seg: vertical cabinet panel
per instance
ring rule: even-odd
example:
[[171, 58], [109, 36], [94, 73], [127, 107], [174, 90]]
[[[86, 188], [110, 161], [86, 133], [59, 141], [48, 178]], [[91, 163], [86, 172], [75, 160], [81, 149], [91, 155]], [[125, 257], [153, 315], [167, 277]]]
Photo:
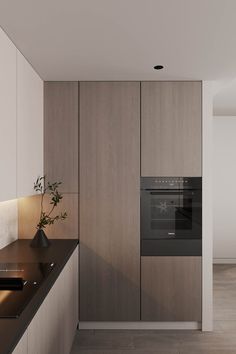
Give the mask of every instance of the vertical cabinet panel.
[[201, 321], [201, 257], [178, 257], [141, 257], [141, 319], [144, 321]]
[[65, 268], [59, 281], [59, 285], [58, 289], [60, 310], [60, 328], [61, 336], [59, 341], [60, 343], [60, 352], [63, 354], [69, 354], [71, 351], [71, 349], [74, 338], [76, 332], [79, 319], [78, 318], [78, 287], [79, 279], [78, 268], [79, 262], [78, 257], [79, 255], [77, 247], [72, 256], [68, 262]]
[[62, 181], [60, 189], [64, 194], [64, 198], [61, 206], [62, 210], [66, 209], [69, 217], [64, 221], [54, 225], [49, 229], [49, 238], [78, 238], [79, 234], [78, 227], [79, 208], [78, 201], [78, 186], [79, 182], [78, 167], [78, 152], [79, 148], [78, 144], [79, 126], [78, 108], [79, 106], [79, 82], [45, 82], [44, 87], [44, 170], [47, 180], [52, 181]]
[[16, 347], [12, 353], [13, 354], [27, 354], [28, 352], [28, 332], [26, 329], [26, 331], [19, 342]]
[[0, 201], [3, 201], [16, 198], [16, 120], [16, 48], [3, 31], [4, 30], [0, 29], [0, 53], [1, 51], [0, 60], [0, 152], [1, 172], [0, 195]]
[[142, 176], [201, 176], [201, 96], [201, 82], [141, 82], [141, 104], [142, 108], [141, 113], [141, 172]]
[[36, 314], [28, 328], [28, 354], [50, 354], [54, 353], [61, 354], [70, 354], [71, 349], [78, 322], [78, 247], [77, 247], [65, 267]]
[[58, 180], [62, 182], [61, 190], [65, 193], [78, 193], [78, 99], [78, 82], [45, 82], [44, 87], [45, 112], [44, 123], [44, 170], [48, 180]]
[[34, 194], [33, 185], [37, 177], [43, 174], [43, 81], [19, 51], [17, 51], [17, 198]]
[[28, 354], [50, 354], [54, 353], [63, 354], [63, 353], [60, 347], [61, 334], [60, 331], [60, 309], [58, 287], [58, 283], [56, 282], [45, 300], [36, 314], [28, 328]]
[[80, 87], [80, 248], [80, 321], [134, 321], [140, 319], [140, 235], [139, 226], [140, 222], [139, 193], [140, 155], [140, 84], [136, 82], [81, 82]]

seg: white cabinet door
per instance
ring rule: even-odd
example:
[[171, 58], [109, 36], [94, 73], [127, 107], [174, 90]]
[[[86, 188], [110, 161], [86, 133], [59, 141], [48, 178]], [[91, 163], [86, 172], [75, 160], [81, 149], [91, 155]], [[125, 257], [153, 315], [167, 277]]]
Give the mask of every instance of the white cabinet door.
[[0, 29], [0, 172], [0, 201], [3, 201], [16, 198], [16, 48], [3, 31], [4, 30]]
[[34, 194], [33, 188], [33, 184], [37, 177], [43, 174], [43, 81], [34, 70], [28, 62], [18, 50], [17, 53], [17, 198]]

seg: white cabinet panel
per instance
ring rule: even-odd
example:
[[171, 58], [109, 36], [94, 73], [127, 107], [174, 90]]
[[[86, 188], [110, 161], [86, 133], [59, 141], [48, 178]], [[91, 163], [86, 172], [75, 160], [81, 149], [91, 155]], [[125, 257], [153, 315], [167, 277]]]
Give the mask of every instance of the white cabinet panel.
[[17, 197], [20, 197], [34, 194], [33, 188], [33, 184], [37, 177], [43, 174], [43, 81], [19, 51], [17, 51]]
[[3, 31], [0, 28], [0, 172], [0, 201], [3, 201], [16, 198], [16, 48]]

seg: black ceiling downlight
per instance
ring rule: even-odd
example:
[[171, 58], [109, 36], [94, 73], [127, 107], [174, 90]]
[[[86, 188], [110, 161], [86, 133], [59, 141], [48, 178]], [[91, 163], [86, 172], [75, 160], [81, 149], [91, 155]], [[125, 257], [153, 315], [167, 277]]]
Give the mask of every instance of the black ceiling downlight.
[[164, 68], [165, 67], [161, 65], [158, 65], [154, 66], [155, 71], [156, 70], [160, 70]]

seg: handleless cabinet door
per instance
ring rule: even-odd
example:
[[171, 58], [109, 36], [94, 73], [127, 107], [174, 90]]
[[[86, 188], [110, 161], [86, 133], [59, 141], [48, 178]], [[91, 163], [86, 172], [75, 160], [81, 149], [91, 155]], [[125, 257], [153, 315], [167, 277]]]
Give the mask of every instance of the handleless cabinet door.
[[141, 82], [141, 172], [142, 176], [201, 176], [201, 113], [202, 109], [201, 104], [201, 82]]
[[173, 256], [171, 257], [141, 257], [141, 319], [144, 321], [201, 321], [201, 257], [183, 257]]
[[80, 87], [80, 226], [80, 321], [134, 321], [140, 319], [140, 234], [139, 227], [140, 223], [139, 192], [140, 156], [140, 82], [81, 82]]
[[35, 194], [33, 187], [37, 177], [43, 175], [43, 81], [24, 57], [18, 50], [17, 52], [17, 197], [19, 198]]
[[62, 181], [61, 189], [62, 193], [78, 193], [78, 134], [79, 130], [78, 125], [78, 104], [79, 100], [78, 93], [78, 82], [45, 82], [44, 85], [44, 147], [44, 170], [49, 181]]
[[[78, 238], [79, 234], [78, 226], [79, 208], [79, 198], [78, 194], [79, 182], [79, 162], [78, 155], [79, 145], [78, 141], [79, 135], [79, 82], [44, 82], [44, 170], [47, 180], [54, 182], [58, 181], [62, 182], [60, 189], [64, 195], [61, 205], [62, 211], [66, 210], [68, 214], [68, 218], [62, 222], [58, 222], [50, 227], [48, 236], [52, 238]], [[26, 200], [26, 203], [22, 202], [21, 213], [24, 217], [21, 218], [22, 222], [20, 223], [21, 237], [24, 238], [33, 233], [23, 229], [27, 226], [32, 225], [32, 222], [28, 223], [24, 222], [28, 214], [32, 220], [32, 211], [30, 214], [26, 209], [28, 205], [38, 203], [37, 198], [29, 204]], [[37, 209], [36, 215], [39, 214]]]
[[16, 198], [16, 186], [17, 182], [16, 177], [17, 172], [16, 169], [17, 164], [16, 160], [17, 156], [16, 152], [17, 148], [16, 143], [16, 98], [16, 48], [1, 28], [0, 29], [0, 106], [0, 161], [1, 165], [0, 190], [0, 202]]

